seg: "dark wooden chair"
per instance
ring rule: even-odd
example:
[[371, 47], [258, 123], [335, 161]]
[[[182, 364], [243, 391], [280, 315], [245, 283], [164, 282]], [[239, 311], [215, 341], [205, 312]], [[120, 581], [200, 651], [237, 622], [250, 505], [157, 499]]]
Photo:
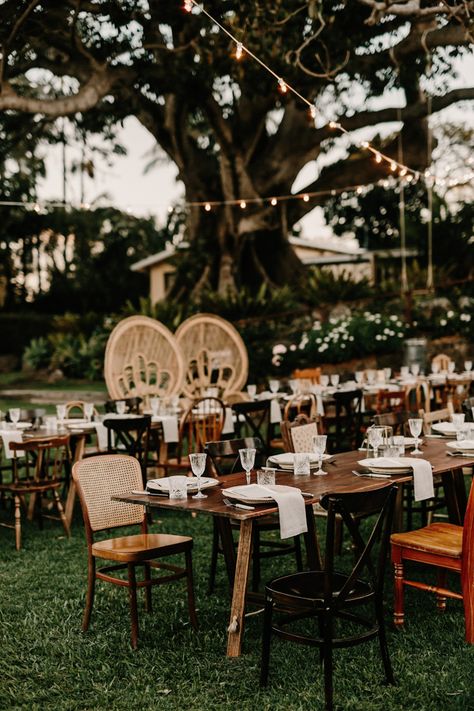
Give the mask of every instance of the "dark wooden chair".
[[[111, 497], [142, 487], [142, 477], [140, 465], [134, 457], [122, 455], [107, 455], [88, 458], [76, 463], [73, 468], [73, 478], [79, 494], [84, 520], [88, 552], [88, 586], [82, 627], [85, 632], [89, 627], [94, 598], [95, 583], [97, 579], [128, 588], [131, 619], [131, 643], [134, 649], [138, 645], [138, 633], [137, 589], [145, 588], [146, 611], [152, 612], [151, 587], [185, 578], [187, 583], [188, 606], [191, 623], [196, 629], [197, 621], [195, 609], [192, 567], [192, 537], [165, 534], [148, 534], [144, 507], [113, 501]], [[139, 524], [142, 533], [94, 541], [96, 532]], [[178, 554], [185, 554], [185, 568], [156, 560]], [[136, 566], [144, 566], [144, 580], [136, 581]], [[96, 559], [115, 562], [102, 568], [96, 568]], [[127, 578], [110, 574], [121, 570], [127, 571]], [[150, 574], [152, 569], [165, 573], [153, 578]]]
[[362, 440], [362, 400], [363, 394], [361, 389], [356, 389], [347, 391], [343, 390], [334, 393], [333, 397], [335, 402], [335, 413], [333, 418], [328, 417], [323, 419], [328, 437], [328, 448], [330, 452], [344, 451], [358, 448]]
[[382, 389], [377, 392], [376, 402], [375, 405], [376, 413], [380, 415], [387, 412], [400, 412], [406, 409], [405, 391], [402, 390], [398, 391], [390, 391], [386, 389]]
[[141, 397], [131, 397], [127, 398], [123, 398], [115, 399], [110, 399], [106, 401], [105, 406], [105, 411], [111, 413], [116, 413], [116, 403], [124, 400], [126, 409], [125, 410], [126, 413], [140, 414], [140, 408], [143, 401]]
[[[20, 551], [22, 534], [21, 523], [22, 510], [26, 510], [30, 521], [36, 516], [41, 529], [45, 518], [60, 520], [67, 536], [71, 534], [65, 515], [59, 492], [69, 474], [68, 468], [70, 464], [69, 435], [63, 436], [56, 436], [37, 438], [24, 442], [10, 442], [10, 449], [13, 453], [11, 481], [5, 481], [0, 484], [0, 493], [4, 496], [12, 496], [14, 503], [14, 524], [2, 523], [5, 527], [14, 528], [16, 549]], [[53, 516], [43, 505], [49, 494], [58, 512], [58, 516]]]
[[[20, 409], [20, 422], [28, 422], [32, 423], [34, 427], [39, 427], [42, 423], [43, 419], [46, 414], [46, 408], [28, 408], [26, 409]], [[10, 413], [7, 411], [5, 420], [6, 419], [7, 422], [11, 422]]]
[[137, 459], [141, 467], [143, 479], [143, 486], [146, 486], [146, 471], [151, 421], [151, 416], [146, 415], [133, 418], [116, 418], [104, 420], [104, 425], [107, 429], [107, 454], [124, 452], [129, 455]]
[[319, 417], [310, 417], [304, 414], [299, 414], [294, 421], [282, 421], [281, 428], [284, 452], [313, 452], [312, 437], [318, 434], [322, 434], [322, 425]]
[[284, 421], [293, 421], [298, 415], [303, 414], [311, 418], [315, 418], [318, 416], [317, 399], [314, 393], [304, 393], [293, 396], [286, 404], [284, 410]]
[[474, 422], [474, 397], [470, 397], [465, 399], [462, 403], [462, 411], [465, 415], [465, 422]]
[[232, 409], [236, 416], [235, 420], [235, 430], [236, 434], [239, 439], [245, 436], [257, 437], [263, 444], [265, 454], [268, 455], [269, 451], [269, 444], [272, 437], [270, 422], [271, 399], [266, 400], [241, 402], [236, 402], [232, 404]]
[[[474, 645], [474, 485], [472, 483], [463, 527], [448, 523], [435, 523], [420, 529], [403, 533], [391, 534], [392, 559], [395, 574], [394, 595], [394, 624], [400, 627], [404, 624], [404, 591], [407, 586], [434, 593], [437, 599], [437, 606], [440, 611], [444, 611], [446, 607], [446, 598], [463, 599], [465, 620], [465, 640]], [[437, 581], [435, 585], [409, 579], [405, 576], [404, 561], [435, 567], [437, 572]], [[461, 594], [447, 588], [446, 577], [449, 570], [461, 573]]]
[[[394, 679], [386, 639], [383, 606], [384, 574], [397, 487], [388, 484], [378, 489], [356, 494], [342, 493], [323, 495], [320, 504], [328, 512], [324, 570], [303, 572], [278, 578], [267, 585], [263, 631], [260, 684], [264, 687], [268, 682], [271, 639], [275, 636], [304, 645], [319, 647], [324, 670], [325, 708], [329, 711], [333, 710], [333, 649], [358, 644], [378, 637], [386, 681], [394, 684]], [[352, 537], [356, 552], [356, 563], [350, 573], [342, 573], [334, 569], [334, 543], [336, 518], [339, 514]], [[364, 540], [353, 517], [354, 513], [378, 514], [369, 536]], [[316, 638], [291, 627], [292, 623], [307, 618], [317, 618], [319, 633]], [[344, 637], [342, 623], [335, 629], [336, 620], [348, 621], [352, 624]], [[283, 614], [282, 620], [275, 624], [273, 618], [275, 609]], [[363, 613], [356, 613], [357, 606], [365, 606]], [[373, 606], [373, 616], [369, 618], [368, 605]], [[379, 541], [378, 553], [373, 549]]]
[[373, 423], [378, 426], [391, 427], [394, 435], [405, 435], [406, 433], [408, 420], [411, 415], [405, 411], [396, 411], [375, 415], [373, 418]]
[[[262, 559], [290, 554], [295, 556], [297, 569], [302, 570], [301, 546], [299, 536], [293, 539], [293, 545], [281, 541], [262, 538], [261, 534], [280, 530], [278, 516], [270, 515], [256, 520], [254, 527], [252, 585], [253, 591], [257, 591], [259, 586], [261, 577], [260, 564]], [[205, 450], [219, 476], [242, 471], [238, 449], [250, 447], [257, 449], [255, 468], [259, 467], [263, 460], [264, 449], [261, 440], [251, 437], [247, 438], [209, 442], [205, 445]], [[220, 543], [219, 528], [214, 517], [213, 541], [209, 582], [209, 592], [213, 593], [217, 567], [218, 555], [224, 552]], [[233, 526], [234, 530], [238, 530], [239, 524]]]

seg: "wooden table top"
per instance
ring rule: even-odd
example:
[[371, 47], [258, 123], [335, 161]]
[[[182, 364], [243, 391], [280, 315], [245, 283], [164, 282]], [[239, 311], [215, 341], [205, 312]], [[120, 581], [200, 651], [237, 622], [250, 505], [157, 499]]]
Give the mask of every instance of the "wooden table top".
[[[359, 469], [357, 461], [366, 457], [363, 451], [353, 451], [335, 455], [332, 460], [325, 463], [323, 467], [327, 472], [326, 476], [309, 475], [295, 477], [292, 472], [277, 470], [276, 483], [300, 488], [303, 492], [309, 492], [314, 496], [305, 498], [306, 505], [317, 503], [323, 494], [330, 492], [358, 492], [369, 491], [391, 481], [401, 483], [411, 481], [412, 474], [393, 474], [390, 479], [368, 478], [356, 477], [351, 471]], [[240, 520], [255, 518], [279, 511], [276, 503], [256, 505], [254, 510], [245, 510], [226, 506], [222, 500], [225, 488], [245, 484], [245, 473], [238, 473], [219, 477], [219, 486], [205, 490], [207, 499], [193, 499], [191, 495], [186, 499], [170, 499], [166, 497], [124, 493], [123, 495], [112, 497], [114, 500], [145, 505], [155, 508], [198, 512]], [[430, 461], [433, 467], [433, 475], [439, 475], [466, 466], [474, 466], [474, 451], [471, 458], [449, 456], [445, 439], [425, 440], [423, 447], [423, 457]], [[253, 472], [251, 481], [255, 483], [256, 478]]]

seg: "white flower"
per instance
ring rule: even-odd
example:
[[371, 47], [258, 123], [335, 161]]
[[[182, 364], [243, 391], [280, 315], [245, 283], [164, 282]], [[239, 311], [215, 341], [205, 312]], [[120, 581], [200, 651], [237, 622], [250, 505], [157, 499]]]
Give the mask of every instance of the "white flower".
[[397, 316], [395, 315], [390, 315], [390, 317], [389, 317], [391, 321], [395, 321], [396, 323], [397, 319]]
[[287, 349], [285, 345], [281, 344], [277, 344], [273, 347], [272, 352], [273, 356], [277, 355], [281, 355], [286, 353]]
[[317, 320], [315, 321], [314, 321], [312, 329], [315, 330], [320, 330], [321, 328], [321, 322]]
[[447, 324], [447, 323], [446, 319], [441, 319], [440, 321], [440, 325], [442, 326], [446, 326]]
[[451, 310], [449, 310], [446, 315], [447, 315], [447, 318], [453, 318], [454, 316], [454, 312]]
[[404, 337], [403, 336], [403, 333], [402, 332], [398, 332], [396, 335], [400, 338]]
[[279, 367], [281, 363], [281, 357], [277, 355], [274, 355], [272, 358], [272, 364], [277, 367]]
[[375, 339], [378, 341], [380, 341], [382, 338], [383, 337], [379, 334], [376, 334]]
[[297, 347], [296, 344], [291, 344], [289, 348], [290, 351], [296, 351]]
[[465, 314], [465, 320], [466, 322], [470, 322], [471, 318], [471, 315], [469, 314]]

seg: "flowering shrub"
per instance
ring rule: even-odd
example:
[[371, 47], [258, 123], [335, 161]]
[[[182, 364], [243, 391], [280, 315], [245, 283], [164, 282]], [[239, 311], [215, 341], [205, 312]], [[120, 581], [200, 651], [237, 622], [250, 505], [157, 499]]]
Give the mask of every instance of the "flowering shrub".
[[400, 350], [407, 330], [399, 316], [371, 313], [366, 311], [346, 318], [332, 319], [324, 323], [315, 321], [310, 331], [303, 332], [299, 341], [288, 346], [280, 343], [273, 346], [272, 361], [273, 365], [287, 371], [297, 367], [311, 366], [320, 363], [336, 363], [373, 354], [390, 353]]
[[432, 338], [455, 335], [467, 338], [468, 341], [472, 341], [473, 335], [474, 313], [474, 308], [473, 303], [469, 303], [462, 309], [453, 307], [446, 309], [437, 309], [429, 315], [421, 312], [416, 315], [416, 320], [414, 323], [418, 331], [422, 331], [426, 333]]

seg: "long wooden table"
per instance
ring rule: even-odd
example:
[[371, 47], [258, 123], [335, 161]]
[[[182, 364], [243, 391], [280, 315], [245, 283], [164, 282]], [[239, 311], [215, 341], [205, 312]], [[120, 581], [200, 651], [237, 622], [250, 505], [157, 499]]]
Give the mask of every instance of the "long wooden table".
[[[279, 511], [275, 504], [256, 506], [255, 510], [249, 511], [225, 506], [222, 500], [226, 488], [245, 483], [244, 474], [234, 474], [219, 478], [220, 486], [205, 490], [209, 498], [198, 500], [189, 497], [185, 500], [171, 500], [165, 497], [127, 494], [113, 497], [115, 500], [142, 505], [152, 508], [176, 510], [207, 514], [217, 517], [224, 550], [228, 576], [233, 584], [227, 646], [227, 656], [240, 657], [244, 631], [246, 593], [251, 559], [252, 538], [254, 522], [259, 518]], [[277, 483], [297, 487], [303, 491], [313, 493], [313, 498], [305, 498], [308, 532], [304, 535], [308, 569], [320, 569], [321, 563], [312, 507], [326, 492], [362, 492], [377, 488], [389, 480], [354, 476], [351, 471], [358, 468], [357, 461], [364, 458], [364, 453], [357, 451], [338, 454], [324, 466], [328, 476], [295, 476], [291, 473], [281, 471], [277, 472]], [[434, 476], [440, 476], [443, 483], [450, 522], [461, 525], [466, 507], [466, 494], [462, 466], [474, 466], [474, 451], [472, 458], [452, 457], [447, 454], [446, 440], [428, 440], [423, 448], [423, 456], [432, 463]], [[231, 520], [240, 522], [240, 533], [236, 557], [232, 541]], [[395, 483], [411, 482], [412, 477], [408, 473], [390, 478]]]

